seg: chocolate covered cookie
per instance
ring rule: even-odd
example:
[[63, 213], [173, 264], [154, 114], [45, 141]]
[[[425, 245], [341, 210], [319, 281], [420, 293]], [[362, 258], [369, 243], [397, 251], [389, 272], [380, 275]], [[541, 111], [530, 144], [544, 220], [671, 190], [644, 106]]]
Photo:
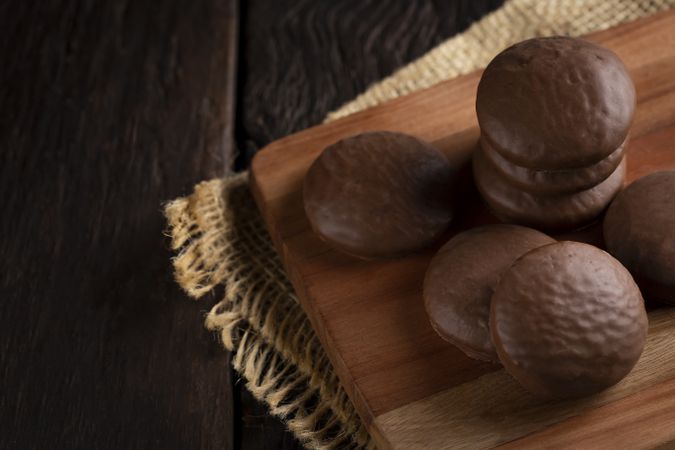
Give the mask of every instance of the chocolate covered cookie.
[[512, 225], [492, 225], [473, 229], [459, 234], [445, 244], [433, 258], [425, 275], [423, 292], [425, 307], [433, 328], [443, 339], [455, 345], [470, 357], [481, 360], [499, 362], [490, 337], [489, 326], [490, 301], [501, 273], [511, 265], [518, 257], [535, 248], [555, 242], [553, 238], [533, 229]]
[[585, 40], [565, 37], [548, 37], [527, 40], [509, 47], [494, 58], [483, 72], [477, 92], [476, 109], [481, 132], [488, 136], [497, 151], [508, 160], [518, 165], [539, 170], [555, 170], [585, 167], [597, 163], [615, 151], [626, 139], [635, 109], [635, 88], [621, 60], [611, 51]]
[[486, 203], [495, 215], [503, 221], [521, 224], [552, 231], [564, 231], [576, 229], [588, 224], [602, 213], [621, 187], [625, 176], [625, 160], [623, 160], [610, 176], [598, 185], [588, 190], [567, 194], [554, 195], [536, 194], [519, 189], [513, 185], [488, 162], [483, 149], [478, 148], [474, 154], [473, 167], [476, 185]]
[[552, 195], [571, 193], [589, 189], [606, 180], [614, 171], [623, 159], [625, 146], [625, 142], [607, 157], [594, 164], [583, 168], [555, 170], [536, 170], [514, 164], [500, 154], [494, 147], [486, 136], [481, 136], [480, 146], [484, 149], [484, 154], [490, 162], [513, 186], [532, 193]]
[[562, 398], [589, 395], [610, 387], [627, 375], [637, 361], [643, 349], [647, 332], [647, 317], [640, 291], [627, 270], [609, 254], [590, 245], [567, 241], [544, 246], [531, 251], [520, 258], [503, 274], [492, 298], [490, 328], [497, 353], [506, 370], [527, 389], [540, 396]]
[[604, 236], [608, 250], [632, 272], [646, 297], [669, 303], [675, 304], [675, 170], [652, 173], [639, 179], [620, 192], [610, 206], [604, 219]]
[[310, 167], [304, 180], [303, 193], [305, 212], [315, 233], [336, 248], [351, 255], [363, 258], [385, 258], [401, 256], [427, 247], [446, 230], [453, 216], [452, 191], [453, 170], [444, 155], [430, 145], [412, 136], [391, 132], [370, 132], [344, 139], [326, 148]]

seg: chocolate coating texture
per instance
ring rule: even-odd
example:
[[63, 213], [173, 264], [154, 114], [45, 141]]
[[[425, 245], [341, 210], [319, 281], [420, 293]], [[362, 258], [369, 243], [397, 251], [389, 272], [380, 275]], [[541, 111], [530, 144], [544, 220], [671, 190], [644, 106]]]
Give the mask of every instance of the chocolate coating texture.
[[487, 135], [501, 154], [515, 164], [539, 170], [555, 170], [584, 167], [596, 163], [616, 150], [626, 138], [635, 110], [635, 88], [621, 60], [611, 51], [584, 40], [564, 37], [550, 37], [526, 40], [506, 49], [492, 60], [482, 75], [477, 92], [476, 109], [481, 132]]
[[512, 222], [552, 231], [566, 231], [576, 229], [588, 224], [602, 213], [621, 187], [625, 177], [625, 158], [607, 179], [591, 189], [570, 194], [550, 195], [530, 193], [513, 186], [487, 159], [482, 148], [478, 148], [474, 154], [473, 165], [475, 183], [484, 200], [495, 215], [505, 222]]
[[553, 195], [576, 192], [592, 188], [608, 178], [622, 161], [626, 142], [608, 156], [596, 163], [583, 168], [555, 170], [536, 170], [514, 164], [504, 157], [496, 150], [484, 134], [481, 138], [480, 144], [484, 150], [484, 154], [491, 164], [514, 186], [532, 193], [539, 194]]
[[314, 232], [334, 247], [348, 254], [366, 259], [399, 256], [422, 249], [435, 241], [448, 227], [453, 216], [452, 197], [452, 183], [454, 172], [444, 155], [427, 143], [408, 135], [390, 132], [370, 132], [344, 139], [326, 148], [310, 167], [304, 180], [303, 193], [305, 211]]
[[647, 297], [669, 303], [675, 304], [675, 170], [652, 173], [639, 179], [631, 184], [618, 195], [607, 211], [603, 224], [605, 240], [608, 250], [632, 272]]
[[490, 336], [489, 326], [490, 306], [491, 299], [500, 276], [518, 257], [535, 248], [555, 242], [553, 238], [532, 229], [514, 225], [490, 225], [469, 230], [455, 236], [443, 246], [433, 258], [425, 275], [423, 293], [426, 310], [433, 328], [445, 340], [455, 345], [472, 358], [494, 362], [499, 361]]
[[535, 249], [523, 256], [503, 274], [493, 297], [490, 324], [494, 343], [500, 359], [508, 371], [526, 388], [539, 396], [560, 398], [590, 395], [615, 384], [628, 374], [641, 355], [647, 335], [647, 317], [640, 291], [627, 270], [608, 253], [586, 244], [564, 241]]

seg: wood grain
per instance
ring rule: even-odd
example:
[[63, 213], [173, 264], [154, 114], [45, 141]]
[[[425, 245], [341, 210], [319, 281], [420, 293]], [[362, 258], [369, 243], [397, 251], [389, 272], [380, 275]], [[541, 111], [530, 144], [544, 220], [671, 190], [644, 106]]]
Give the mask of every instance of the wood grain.
[[189, 193], [195, 182], [223, 173], [233, 159], [234, 83], [238, 15], [236, 2], [203, 0], [184, 2], [161, 0], [155, 2], [50, 0], [37, 2], [0, 1], [0, 115], [0, 200], [0, 299], [0, 449], [64, 449], [233, 448], [234, 415], [229, 357], [202, 325], [203, 312], [215, 298], [198, 306], [180, 291], [173, 280], [168, 244], [163, 234], [162, 202]]
[[250, 0], [243, 3], [242, 57], [239, 108], [238, 142], [241, 155], [237, 167], [247, 167], [254, 153], [274, 140], [320, 123], [328, 113], [353, 99], [371, 84], [389, 75], [399, 67], [419, 57], [447, 38], [465, 29], [473, 22], [502, 4], [504, 0], [340, 0]]
[[675, 423], [675, 378], [639, 392], [622, 399], [563, 421], [542, 431], [499, 447], [501, 449], [537, 449], [588, 448], [612, 450], [622, 448], [636, 449], [643, 448], [675, 449], [675, 439], [672, 428]]
[[[456, 418], [454, 430], [463, 429], [465, 444], [492, 445], [508, 441], [564, 419], [581, 408], [561, 409], [541, 407], [537, 411], [550, 411], [549, 420], [526, 422], [534, 416], [522, 416], [518, 427], [507, 421], [480, 421], [490, 412], [473, 405], [472, 395], [458, 396], [458, 392], [475, 392], [489, 397], [503, 395], [517, 403], [503, 405], [509, 411], [526, 410], [531, 398], [526, 395], [508, 396], [514, 386], [499, 368], [470, 360], [434, 334], [426, 319], [421, 303], [421, 279], [433, 250], [395, 261], [375, 262], [354, 261], [333, 251], [312, 234], [303, 213], [299, 191], [307, 166], [325, 146], [345, 136], [373, 129], [388, 129], [410, 133], [433, 143], [460, 166], [467, 161], [477, 138], [476, 120], [473, 108], [474, 96], [479, 74], [472, 74], [329, 124], [320, 126], [275, 142], [258, 154], [253, 162], [252, 188], [269, 230], [303, 304], [347, 391], [381, 446], [409, 448], [454, 441], [441, 433], [448, 428], [447, 417], [474, 409], [476, 420], [470, 424]], [[675, 167], [675, 156], [668, 145], [675, 133], [675, 79], [671, 76], [675, 61], [675, 13], [670, 12], [598, 34], [592, 39], [615, 50], [627, 65], [635, 81], [638, 94], [638, 107], [629, 150], [629, 179], [665, 167]], [[638, 383], [611, 391], [604, 398], [613, 401], [668, 380], [674, 375], [669, 368], [675, 367], [675, 355], [667, 351], [673, 344], [657, 339], [659, 357], [646, 359]], [[473, 195], [468, 190], [465, 217], [452, 232], [465, 226], [492, 220]], [[652, 336], [668, 338], [675, 329], [675, 323], [669, 313], [652, 312], [652, 326], [666, 331]], [[590, 409], [606, 404], [591, 402]], [[505, 382], [481, 384], [493, 379]], [[480, 440], [482, 435], [493, 436], [487, 440]]]
[[[462, 449], [489, 448], [501, 443], [511, 441], [571, 417], [586, 413], [604, 405], [611, 405], [616, 401], [646, 389], [656, 387], [675, 379], [675, 351], [673, 347], [673, 331], [675, 327], [675, 310], [671, 308], [651, 312], [649, 336], [642, 357], [631, 373], [617, 385], [597, 395], [573, 401], [545, 402], [539, 400], [527, 392], [503, 370], [484, 375], [474, 381], [457, 386], [390, 411], [375, 418], [376, 426], [391, 444], [391, 448], [410, 449], [447, 448]], [[604, 416], [595, 414], [590, 416], [601, 420], [593, 425], [598, 434], [592, 437], [600, 443], [611, 437], [611, 428], [601, 422]], [[631, 409], [617, 414], [617, 420], [632, 423], [631, 417], [643, 414], [644, 410]], [[542, 440], [530, 435], [530, 443], [533, 447], [546, 444], [546, 433], [541, 433]], [[667, 409], [675, 407], [674, 398], [665, 398], [657, 409]], [[675, 439], [675, 430], [671, 428], [660, 435]], [[517, 447], [521, 442], [513, 441], [513, 448]], [[653, 404], [644, 408], [656, 408]], [[588, 427], [592, 422], [584, 422]]]

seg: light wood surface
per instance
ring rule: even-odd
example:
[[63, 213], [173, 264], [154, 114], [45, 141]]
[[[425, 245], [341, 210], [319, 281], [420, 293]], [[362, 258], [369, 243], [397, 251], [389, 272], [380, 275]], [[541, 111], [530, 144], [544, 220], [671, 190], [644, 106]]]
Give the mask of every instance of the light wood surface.
[[[480, 73], [474, 73], [325, 125], [313, 128], [274, 142], [254, 158], [251, 174], [252, 188], [271, 235], [301, 301], [344, 386], [381, 448], [484, 448], [502, 444], [562, 447], [588, 442], [603, 448], [649, 447], [675, 441], [675, 426], [672, 415], [675, 405], [675, 309], [651, 310], [649, 342], [636, 369], [622, 383], [597, 396], [572, 402], [540, 402], [520, 388], [499, 366], [473, 361], [435, 335], [425, 315], [421, 295], [422, 278], [434, 249], [395, 261], [360, 261], [337, 253], [312, 234], [303, 211], [301, 193], [302, 179], [309, 165], [324, 147], [343, 137], [369, 130], [394, 130], [409, 133], [433, 143], [458, 165], [467, 163], [478, 136], [474, 107], [475, 92]], [[659, 169], [675, 167], [675, 12], [670, 12], [595, 34], [589, 38], [616, 51], [628, 66], [637, 88], [638, 106], [628, 151], [628, 181]], [[448, 237], [459, 229], [493, 220], [472, 191], [467, 191], [462, 215]], [[615, 431], [629, 425], [650, 436], [626, 439], [626, 431]], [[598, 242], [597, 226], [576, 238]]]

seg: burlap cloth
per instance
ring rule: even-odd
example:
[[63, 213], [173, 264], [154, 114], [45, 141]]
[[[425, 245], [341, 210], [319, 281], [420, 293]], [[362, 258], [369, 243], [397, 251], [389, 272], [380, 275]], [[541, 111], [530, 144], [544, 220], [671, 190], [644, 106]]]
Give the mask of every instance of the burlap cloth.
[[[218, 333], [225, 348], [233, 353], [232, 364], [256, 398], [268, 405], [270, 412], [281, 418], [300, 441], [310, 448], [373, 448], [374, 444], [341, 386], [306, 316], [300, 306], [270, 240], [248, 189], [247, 173], [198, 183], [192, 195], [169, 202], [165, 208], [169, 232], [176, 255], [173, 261], [177, 281], [189, 295], [198, 299], [221, 285], [225, 288], [224, 298], [211, 309], [206, 318], [206, 327]], [[511, 44], [529, 37], [556, 34], [576, 36], [603, 29], [675, 6], [675, 0], [634, 1], [630, 0], [510, 0], [504, 6], [475, 23], [465, 32], [446, 41], [416, 61], [394, 73], [328, 116], [327, 120], [332, 120], [485, 66], [498, 51]]]

